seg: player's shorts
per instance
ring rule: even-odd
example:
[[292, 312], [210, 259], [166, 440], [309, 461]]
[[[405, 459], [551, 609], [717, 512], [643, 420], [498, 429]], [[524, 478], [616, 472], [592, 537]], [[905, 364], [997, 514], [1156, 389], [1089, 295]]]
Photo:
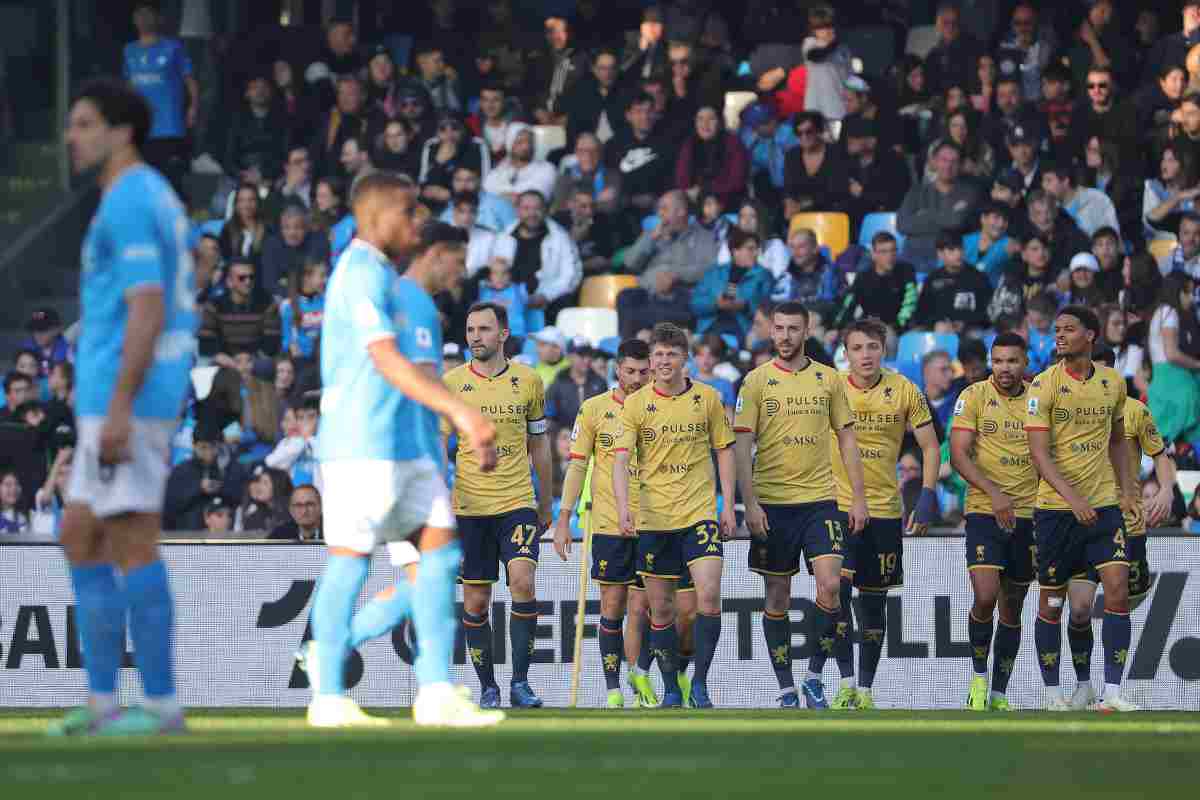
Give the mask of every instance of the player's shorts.
[[993, 515], [978, 513], [966, 514], [965, 521], [966, 558], [968, 570], [981, 569], [997, 569], [1002, 571], [1007, 579], [1018, 585], [1028, 585], [1032, 583], [1035, 573], [1033, 531], [1032, 519], [1017, 518], [1015, 528], [1011, 534], [1003, 530]]
[[320, 470], [325, 491], [322, 501], [326, 545], [345, 548], [361, 553], [371, 553], [379, 543], [405, 541], [425, 527], [454, 529], [455, 521], [449, 494], [440, 469], [432, 459], [410, 461], [356, 460], [323, 461]]
[[88, 506], [96, 517], [105, 518], [125, 513], [161, 513], [169, 473], [170, 443], [176, 427], [175, 422], [151, 419], [132, 419], [128, 459], [116, 465], [101, 465], [99, 441], [104, 419], [100, 417], [82, 417], [78, 420], [75, 453], [65, 501]]
[[503, 562], [506, 568], [512, 561], [525, 561], [537, 564], [540, 548], [539, 540], [540, 522], [534, 508], [521, 508], [503, 514], [490, 516], [462, 516], [458, 518], [460, 539], [464, 554], [461, 575], [462, 582], [468, 584], [491, 584], [499, 580], [499, 563]]
[[[1126, 550], [1129, 562], [1128, 595], [1131, 600], [1138, 599], [1147, 595], [1152, 587], [1152, 580], [1149, 567], [1146, 537], [1143, 535], [1127, 536], [1127, 546]], [[1071, 581], [1082, 580], [1095, 584], [1100, 584], [1099, 571], [1094, 567], [1088, 567], [1085, 572], [1077, 572], [1072, 577]]]
[[861, 591], [878, 593], [902, 587], [904, 577], [902, 520], [871, 518], [862, 532], [857, 535], [850, 533], [848, 514], [839, 511], [838, 516], [846, 533], [845, 540], [846, 555], [843, 561], [842, 575], [851, 579], [854, 586]]
[[594, 534], [592, 540], [592, 564], [591, 577], [598, 583], [605, 585], [632, 585], [636, 578], [637, 538], [606, 534]]
[[[688, 591], [695, 591], [695, 587], [690, 573], [690, 569], [685, 569], [683, 574], [676, 585], [676, 593]], [[645, 584], [642, 575], [635, 572], [635, 577], [634, 582], [628, 587], [632, 590], [645, 591]]]
[[669, 531], [640, 531], [637, 540], [637, 571], [639, 575], [660, 578], [673, 578], [682, 580], [691, 564], [704, 559], [722, 559], [723, 548], [718, 525], [715, 521], [702, 521], [686, 528]]
[[1065, 587], [1073, 576], [1085, 577], [1088, 569], [1098, 570], [1110, 564], [1126, 564], [1129, 560], [1122, 515], [1118, 506], [1106, 506], [1096, 509], [1097, 521], [1093, 526], [1080, 525], [1071, 511], [1051, 510], [1036, 510], [1034, 514], [1034, 535], [1037, 551], [1038, 583], [1044, 588], [1057, 589]]
[[798, 573], [802, 556], [811, 575], [812, 562], [819, 559], [845, 556], [844, 523], [833, 500], [811, 503], [787, 505], [763, 505], [769, 528], [767, 539], [752, 539], [748, 554], [749, 570], [763, 575], [792, 576]]

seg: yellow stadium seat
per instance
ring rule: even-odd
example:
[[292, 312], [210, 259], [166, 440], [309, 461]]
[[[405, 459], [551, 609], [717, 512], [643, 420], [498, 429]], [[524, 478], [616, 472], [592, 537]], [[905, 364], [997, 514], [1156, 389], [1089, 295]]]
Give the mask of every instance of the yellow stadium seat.
[[789, 224], [789, 239], [796, 230], [806, 228], [813, 230], [816, 235], [819, 245], [828, 248], [832, 258], [837, 258], [850, 244], [849, 232], [850, 228], [848, 216], [840, 212], [804, 212], [793, 215]]
[[1169, 239], [1163, 238], [1150, 240], [1147, 244], [1148, 250], [1154, 258], [1156, 262], [1161, 262], [1165, 257], [1169, 256], [1178, 244], [1174, 238]]
[[615, 309], [617, 298], [621, 291], [638, 286], [637, 276], [620, 274], [622, 275], [597, 275], [586, 278], [583, 282], [580, 291], [579, 307]]

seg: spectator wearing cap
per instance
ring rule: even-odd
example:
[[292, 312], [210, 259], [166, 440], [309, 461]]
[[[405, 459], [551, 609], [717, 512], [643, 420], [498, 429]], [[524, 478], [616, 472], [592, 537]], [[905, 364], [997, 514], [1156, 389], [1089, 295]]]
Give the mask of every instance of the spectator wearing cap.
[[209, 499], [203, 508], [203, 529], [210, 534], [226, 534], [233, 530], [233, 518], [232, 507], [225, 499], [218, 495]]
[[1125, 31], [1120, 30], [1114, 18], [1114, 0], [1084, 0], [1086, 14], [1076, 30], [1073, 42], [1068, 49], [1067, 58], [1072, 70], [1075, 84], [1082, 84], [1093, 67], [1104, 67], [1110, 70], [1118, 85], [1131, 90], [1136, 84], [1137, 77], [1132, 74], [1133, 62], [1131, 48]]
[[684, 191], [692, 204], [701, 205], [703, 193], [710, 192], [716, 194], [727, 209], [740, 199], [746, 191], [749, 165], [748, 155], [735, 133], [726, 131], [722, 116], [715, 106], [703, 105], [695, 112], [693, 133], [682, 142], [675, 168], [675, 187]]
[[617, 210], [620, 199], [620, 180], [619, 171], [609, 169], [604, 160], [604, 145], [597, 135], [590, 132], [582, 132], [575, 140], [573, 155], [564, 157], [561, 163], [551, 206], [554, 211], [558, 212], [567, 206], [576, 192], [581, 189], [586, 190], [596, 209], [606, 214]]
[[565, 209], [555, 216], [555, 220], [569, 233], [578, 251], [584, 276], [611, 271], [611, 260], [618, 244], [618, 234], [609, 214], [599, 210], [591, 182], [578, 182], [569, 191]]
[[371, 139], [376, 130], [382, 130], [384, 121], [366, 106], [366, 94], [361, 79], [354, 75], [341, 75], [336, 81], [336, 99], [333, 107], [320, 118], [315, 128], [316, 133], [309, 146], [309, 152], [314, 162], [314, 174], [320, 177], [335, 173], [338, 162], [343, 153], [343, 145], [348, 138], [355, 137], [363, 148]]
[[566, 139], [568, 144], [576, 142], [579, 135], [586, 132], [594, 134], [600, 142], [608, 142], [621, 124], [624, 110], [624, 98], [618, 90], [618, 56], [614, 50], [600, 47], [591, 54], [589, 74], [578, 80], [562, 100], [562, 108], [566, 116]]
[[433, 42], [425, 42], [416, 48], [414, 54], [416, 73], [414, 77], [417, 83], [427, 91], [432, 101], [433, 107], [437, 112], [462, 112], [465, 106], [457, 80], [453, 77], [447, 67], [441, 46]]
[[565, 356], [567, 345], [566, 337], [552, 324], [533, 334], [532, 338], [536, 344], [537, 360], [535, 370], [542, 379], [544, 386], [548, 388], [561, 372], [569, 368], [570, 363]]
[[820, 113], [806, 111], [796, 115], [793, 126], [800, 144], [785, 155], [785, 186], [784, 213], [789, 219], [797, 213], [808, 211], [843, 211], [848, 203], [848, 178], [846, 161], [833, 146], [826, 141], [826, 120]]
[[1022, 94], [1027, 101], [1040, 100], [1042, 71], [1047, 67], [1058, 46], [1057, 38], [1052, 25], [1040, 24], [1037, 10], [1029, 0], [1021, 0], [1013, 7], [1009, 30], [1000, 39], [996, 52], [998, 73], [1002, 77], [1013, 75], [1021, 81]]
[[485, 176], [491, 170], [490, 151], [483, 139], [471, 135], [459, 113], [444, 110], [439, 117], [437, 135], [425, 142], [421, 150], [418, 182], [421, 186], [421, 199], [435, 210], [442, 210], [451, 198], [454, 172], [461, 165]]
[[294, 202], [286, 205], [280, 215], [278, 230], [269, 232], [263, 246], [259, 279], [260, 286], [273, 296], [282, 297], [289, 293], [288, 281], [291, 276], [302, 272], [306, 264], [313, 262], [323, 262], [328, 256], [329, 240], [309, 228], [309, 213], [303, 206]]
[[1083, 152], [1087, 142], [1093, 136], [1115, 143], [1120, 148], [1123, 160], [1130, 164], [1138, 163], [1138, 143], [1141, 137], [1137, 128], [1136, 110], [1133, 104], [1122, 96], [1111, 66], [1095, 66], [1088, 70], [1083, 84], [1088, 101], [1077, 106], [1072, 115], [1066, 142], [1070, 156]]
[[905, 196], [897, 215], [897, 228], [906, 237], [905, 254], [920, 269], [926, 271], [932, 268], [936, 260], [935, 245], [940, 233], [964, 234], [978, 210], [979, 198], [973, 186], [959, 177], [961, 151], [954, 143], [943, 141], [932, 154], [933, 180], [914, 185]]
[[1028, 139], [1035, 150], [1040, 149], [1042, 134], [1036, 113], [1024, 102], [1020, 79], [1014, 75], [1000, 75], [996, 82], [992, 107], [980, 122], [980, 132], [994, 151], [998, 164], [1007, 164], [1011, 157], [1010, 142], [1019, 139]]
[[962, 241], [957, 235], [945, 233], [939, 235], [937, 246], [939, 268], [929, 275], [921, 288], [914, 319], [936, 330], [948, 330], [957, 334], [976, 333], [988, 326], [987, 308], [992, 294], [992, 286], [985, 274], [966, 263]]
[[943, 0], [938, 3], [935, 20], [935, 27], [938, 37], [935, 45], [926, 56], [925, 64], [926, 82], [930, 91], [936, 95], [944, 92], [949, 86], [962, 80], [966, 76], [974, 74], [979, 56], [985, 49], [971, 34], [962, 31], [960, 7], [955, 3]]
[[896, 199], [904, 197], [912, 185], [906, 162], [891, 151], [883, 150], [880, 158], [880, 135], [878, 121], [861, 115], [844, 119], [841, 137], [846, 150], [848, 181], [846, 191], [849, 197], [846, 207], [851, 219], [852, 229], [857, 230], [868, 213], [895, 210]]
[[559, 428], [571, 428], [584, 401], [604, 393], [608, 388], [608, 383], [591, 369], [593, 350], [588, 341], [582, 337], [577, 337], [568, 344], [567, 353], [569, 364], [568, 368], [560, 371], [546, 391], [546, 417]]
[[[990, 200], [998, 205], [1002, 206], [1007, 210], [1011, 227], [1026, 213], [1025, 206], [1025, 182], [1023, 177], [1014, 167], [1000, 169], [991, 187]], [[1038, 179], [1038, 186], [1040, 191], [1040, 173]]]
[[1099, 190], [1075, 185], [1073, 173], [1073, 169], [1059, 162], [1050, 162], [1042, 166], [1042, 186], [1045, 191], [1056, 199], [1062, 209], [1066, 212], [1089, 239], [1094, 232], [1102, 227], [1110, 227], [1120, 233], [1119, 223], [1114, 205], [1107, 195]]
[[[453, 172], [451, 188], [453, 196], [466, 195], [474, 195], [478, 198], [476, 224], [498, 233], [512, 224], [517, 218], [515, 206], [505, 197], [481, 189], [482, 182], [478, 171], [466, 166], [459, 165]], [[441, 221], [454, 224], [454, 209], [448, 206], [440, 216]]]
[[908, 328], [916, 308], [919, 290], [913, 265], [899, 259], [896, 237], [888, 231], [879, 231], [871, 238], [870, 267], [859, 271], [854, 282], [844, 296], [833, 317], [833, 327], [840, 328], [854, 319], [871, 316], [876, 317], [897, 332]]
[[427, 90], [417, 82], [408, 81], [401, 84], [397, 92], [398, 118], [406, 122], [412, 132], [412, 140], [419, 145], [436, 134], [437, 116], [432, 100]]
[[525, 336], [544, 327], [544, 311], [530, 307], [529, 302], [530, 297], [527, 285], [513, 280], [513, 261], [516, 251], [516, 241], [507, 234], [496, 237], [486, 266], [486, 274], [480, 276], [477, 294], [479, 301], [495, 303], [504, 307], [508, 314], [510, 338], [514, 340], [513, 347], [520, 347]]
[[811, 6], [808, 12], [809, 32], [801, 44], [803, 58], [806, 69], [805, 110], [820, 112], [828, 120], [841, 120], [847, 113], [843, 92], [845, 82], [852, 74], [852, 53], [846, 45], [838, 40], [834, 7], [822, 1]]
[[165, 530], [198, 530], [204, 527], [203, 509], [214, 497], [220, 497], [231, 506], [242, 490], [236, 475], [236, 462], [231, 462], [228, 470], [222, 470], [218, 457], [222, 435], [218, 426], [208, 420], [200, 420], [193, 431], [193, 457], [173, 467], [168, 479], [164, 502], [163, 525]]
[[563, 101], [575, 84], [587, 74], [587, 54], [576, 48], [568, 18], [559, 15], [545, 17], [543, 26], [545, 44], [528, 63], [524, 90], [526, 107], [533, 110], [534, 117], [539, 125], [562, 125], [566, 123]]
[[43, 377], [48, 377], [54, 365], [70, 361], [72, 357], [70, 345], [63, 334], [63, 326], [61, 317], [55, 308], [43, 307], [34, 311], [25, 325], [30, 337], [22, 343], [21, 348], [35, 351], [39, 357], [39, 371]]
[[1162, 37], [1149, 51], [1142, 71], [1142, 83], [1150, 83], [1166, 64], [1184, 64], [1191, 49], [1200, 43], [1200, 0], [1183, 0], [1181, 14], [1181, 29]]
[[649, 6], [643, 10], [640, 24], [638, 30], [625, 33], [624, 46], [619, 62], [619, 73], [622, 81], [631, 88], [638, 80], [647, 78], [656, 73], [666, 72], [668, 68], [666, 43], [664, 37], [664, 20], [662, 10], [659, 6]]
[[784, 166], [787, 152], [798, 145], [799, 141], [790, 125], [780, 124], [775, 103], [768, 99], [756, 101], [743, 110], [740, 120], [739, 137], [750, 158], [749, 177], [756, 196], [765, 202], [776, 203], [782, 198], [785, 176]]
[[265, 75], [253, 75], [247, 80], [243, 96], [245, 104], [235, 112], [229, 121], [224, 153], [224, 164], [227, 174], [235, 175], [247, 164], [256, 163], [264, 179], [274, 181], [283, 172], [288, 124], [282, 110], [274, 101], [271, 83]]
[[624, 114], [625, 124], [605, 146], [606, 164], [619, 176], [621, 192], [620, 205], [638, 224], [644, 215], [652, 213], [659, 196], [670, 187], [674, 166], [674, 145], [655, 131], [654, 98], [644, 92], [638, 90], [629, 97]]
[[534, 136], [531, 127], [521, 123], [510, 126], [506, 145], [507, 157], [484, 177], [483, 188], [489, 192], [506, 198], [515, 206], [519, 195], [529, 190], [538, 191], [547, 203], [552, 196], [558, 172], [549, 162], [535, 159]]
[[730, 230], [728, 243], [731, 257], [730, 262], [713, 264], [692, 291], [691, 308], [696, 318], [696, 333], [732, 334], [738, 342], [748, 333], [751, 327], [754, 310], [769, 301], [774, 279], [770, 273], [759, 264], [760, 239], [758, 233], [735, 227]]
[[979, 229], [962, 237], [963, 256], [967, 264], [986, 276], [992, 288], [998, 285], [1003, 274], [1010, 268], [1012, 259], [1020, 254], [1021, 244], [1008, 234], [1008, 222], [1011, 209], [1006, 205], [993, 201], [984, 206], [980, 214]]
[[323, 542], [322, 515], [322, 502], [320, 492], [313, 484], [302, 484], [296, 486], [292, 491], [289, 503], [289, 509], [291, 520], [275, 528], [270, 534], [268, 538], [272, 540], [285, 540], [301, 542]]
[[199, 352], [202, 357], [210, 358], [224, 366], [234, 367], [231, 355], [240, 349], [273, 357], [280, 348], [281, 325], [278, 304], [270, 294], [254, 285], [256, 266], [247, 259], [238, 258], [231, 262], [226, 276], [227, 292], [204, 305], [198, 337]]
[[1014, 188], [1022, 199], [1032, 190], [1042, 186], [1040, 163], [1038, 155], [1039, 149], [1038, 137], [1034, 129], [1025, 125], [1017, 125], [1008, 130], [1005, 138], [1006, 150], [1011, 160], [1010, 168], [1020, 180], [1020, 185]]
[[1081, 252], [1074, 255], [1071, 259], [1068, 272], [1059, 278], [1058, 295], [1058, 303], [1060, 309], [1070, 305], [1080, 305], [1096, 309], [1105, 302], [1096, 284], [1096, 280], [1100, 272], [1099, 262], [1091, 252]]

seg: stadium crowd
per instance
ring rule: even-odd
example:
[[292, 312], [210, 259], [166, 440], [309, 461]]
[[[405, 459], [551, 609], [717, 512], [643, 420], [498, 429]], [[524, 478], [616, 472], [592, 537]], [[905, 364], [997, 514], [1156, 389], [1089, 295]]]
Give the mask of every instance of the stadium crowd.
[[[1015, 332], [1028, 343], [1031, 375], [1054, 359], [1053, 318], [1066, 304], [1088, 304], [1102, 317], [1104, 345], [1135, 396], [1147, 402], [1181, 469], [1200, 469], [1200, 17], [1200, 0], [1183, 0], [1181, 31], [1152, 11], [1090, 0], [1076, 13], [1029, 1], [937, 5], [933, 28], [921, 28], [890, 3], [847, 11], [884, 38], [874, 42], [825, 2], [748, 2], [744, 21], [726, 20], [722, 5], [684, 0], [646, 8], [627, 20], [582, 0], [571, 18], [517, 19], [510, 0], [491, 0], [472, 10], [452, 0], [430, 0], [427, 12], [371, 20], [371, 41], [347, 19], [326, 26], [324, 53], [303, 64], [286, 52], [264, 52], [253, 69], [217, 69], [219, 88], [201, 86], [183, 45], [163, 33], [155, 4], [139, 4], [133, 18], [139, 37], [124, 50], [125, 73], [156, 110], [149, 157], [181, 186], [187, 170], [220, 172], [219, 188], [205, 207], [193, 208], [196, 299], [203, 312], [191, 396], [175, 441], [164, 523], [170, 530], [261, 531], [272, 537], [311, 540], [322, 536], [312, 440], [320, 424], [320, 336], [326, 281], [356, 229], [346, 203], [353, 180], [376, 169], [406, 173], [417, 182], [425, 211], [469, 232], [468, 279], [460, 293], [440, 295], [447, 369], [464, 362], [465, 309], [478, 299], [502, 303], [511, 319], [510, 357], [526, 360], [544, 378], [559, 489], [578, 406], [612, 385], [616, 341], [566, 336], [554, 323], [561, 310], [578, 306], [584, 280], [629, 275], [615, 301], [619, 336], [647, 338], [654, 322], [675, 321], [693, 334], [691, 376], [718, 389], [731, 419], [742, 375], [771, 356], [768, 323], [771, 304], [799, 300], [813, 313], [808, 355], [822, 364], [845, 366], [840, 331], [857, 318], [875, 316], [889, 326], [889, 365], [911, 378], [925, 392], [943, 446], [940, 503], [944, 524], [959, 524], [966, 486], [949, 465], [947, 432], [959, 392], [988, 374], [988, 344], [998, 333]], [[54, 309], [41, 309], [29, 320], [29, 340], [5, 378], [0, 428], [0, 532], [53, 535], [71, 462], [73, 373], [69, 332]], [[909, 445], [897, 465], [903, 484], [919, 492], [921, 449]], [[1200, 509], [1178, 498], [1175, 519], [1200, 528]], [[201, 95], [225, 97], [201, 122]]]

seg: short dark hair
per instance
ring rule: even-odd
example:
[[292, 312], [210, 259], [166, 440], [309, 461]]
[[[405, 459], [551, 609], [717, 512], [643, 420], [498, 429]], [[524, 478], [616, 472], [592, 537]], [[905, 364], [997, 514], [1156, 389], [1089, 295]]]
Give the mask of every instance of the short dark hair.
[[875, 317], [866, 317], [854, 321], [846, 328], [845, 335], [846, 341], [851, 333], [859, 333], [886, 345], [888, 329], [885, 323]]
[[460, 192], [453, 195], [451, 205], [452, 208], [457, 208], [459, 205], [466, 204], [478, 209], [479, 205], [479, 196], [477, 192]]
[[473, 304], [467, 309], [467, 317], [476, 313], [481, 313], [489, 310], [493, 312], [501, 329], [507, 329], [509, 326], [509, 319], [506, 307], [500, 304], [492, 302], [481, 301]]
[[606, 55], [612, 56], [619, 64], [620, 57], [616, 50], [609, 46], [600, 46], [592, 52], [590, 60], [591, 64], [595, 65], [600, 57]]
[[71, 388], [75, 386], [75, 371], [74, 364], [69, 361], [61, 361], [54, 364], [51, 368], [52, 373], [56, 368], [62, 371], [63, 378]]
[[708, 348], [719, 361], [725, 357], [726, 351], [726, 346], [724, 341], [720, 335], [715, 333], [709, 333], [700, 338], [695, 344], [694, 349], [697, 355], [702, 348]]
[[1041, 171], [1042, 175], [1052, 174], [1061, 179], [1066, 179], [1074, 183], [1074, 174], [1072, 168], [1065, 162], [1053, 160], [1048, 160], [1041, 163]]
[[132, 133], [132, 142], [139, 152], [143, 149], [148, 139], [153, 117], [153, 112], [144, 97], [125, 82], [109, 78], [102, 78], [87, 82], [73, 98], [72, 106], [82, 101], [90, 101], [95, 107], [100, 115], [110, 127], [130, 126]]
[[747, 242], [752, 240], [757, 244], [761, 245], [760, 237], [755, 231], [745, 231], [736, 227], [732, 227], [728, 234], [728, 245], [731, 252], [745, 246]]
[[1092, 332], [1099, 340], [1100, 332], [1100, 326], [1098, 318], [1093, 310], [1085, 306], [1079, 305], [1069, 305], [1058, 311], [1057, 317], [1068, 316], [1072, 316], [1079, 320], [1083, 326]]
[[648, 344], [639, 339], [631, 338], [621, 342], [617, 350], [617, 362], [627, 359], [640, 360], [648, 360], [650, 355]]
[[480, 94], [486, 91], [495, 92], [507, 95], [507, 89], [500, 81], [490, 80], [482, 84], [479, 90]]
[[963, 152], [961, 147], [951, 139], [941, 139], [936, 144], [932, 153], [933, 156], [937, 156], [942, 151], [949, 148], [957, 155], [961, 157]]
[[654, 326], [649, 344], [651, 348], [657, 345], [679, 348], [685, 354], [689, 352], [688, 337], [684, 329], [671, 322], [660, 322]]
[[1027, 301], [1026, 310], [1041, 313], [1047, 316], [1053, 316], [1057, 309], [1055, 300], [1046, 293], [1043, 292], [1035, 295]]
[[321, 494], [318, 488], [313, 483], [304, 483], [296, 486], [292, 489], [291, 497], [294, 497], [299, 492], [303, 490], [309, 490], [316, 494], [319, 501], [321, 498]]
[[930, 363], [936, 360], [944, 359], [950, 362], [954, 361], [947, 350], [937, 349], [929, 352], [924, 355], [921, 360], [921, 367], [923, 371]]
[[896, 243], [897, 241], [895, 235], [888, 231], [882, 230], [875, 233], [872, 237], [870, 242], [873, 250], [878, 245], [882, 243]]
[[544, 208], [546, 204], [546, 198], [541, 191], [534, 189], [527, 189], [519, 194], [517, 198], [517, 203], [519, 204], [521, 200], [527, 197], [536, 197]]
[[651, 95], [644, 91], [635, 91], [630, 94], [625, 106], [625, 111], [627, 112], [637, 105], [642, 104], [654, 105], [654, 99]]
[[808, 310], [803, 304], [798, 301], [785, 301], [774, 307], [770, 312], [770, 316], [777, 314], [788, 316], [800, 316], [804, 318], [806, 326], [809, 320], [809, 314]]
[[991, 349], [1002, 347], [1015, 347], [1020, 349], [1027, 359], [1028, 358], [1026, 341], [1017, 333], [1011, 331], [1007, 331], [997, 335], [991, 345]]
[[947, 231], [941, 231], [936, 238], [936, 250], [939, 251], [950, 249], [963, 249], [963, 244], [960, 236], [954, 233]]
[[1121, 239], [1117, 231], [1113, 227], [1105, 225], [1099, 228], [1092, 234], [1091, 240], [1093, 244], [1102, 238], [1111, 238], [1120, 243]]
[[23, 373], [11, 371], [6, 374], [4, 381], [4, 390], [6, 394], [10, 391], [12, 386], [17, 383], [24, 382], [28, 383], [32, 385], [32, 379]]

